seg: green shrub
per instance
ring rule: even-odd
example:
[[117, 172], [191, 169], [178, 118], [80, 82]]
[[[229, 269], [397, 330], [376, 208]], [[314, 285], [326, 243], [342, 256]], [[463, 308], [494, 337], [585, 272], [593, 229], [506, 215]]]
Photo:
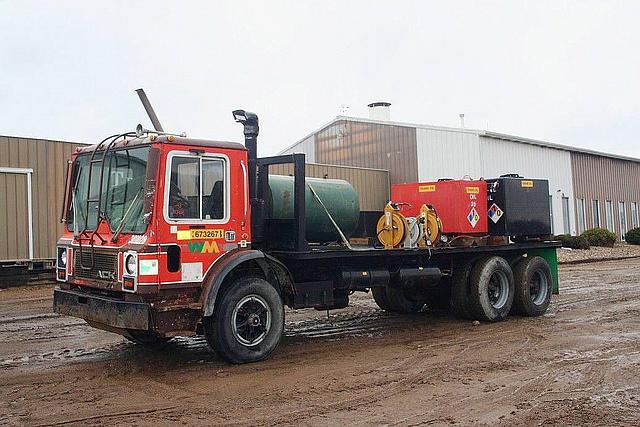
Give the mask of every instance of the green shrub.
[[635, 228], [627, 232], [625, 237], [627, 243], [635, 245], [640, 245], [640, 228]]
[[558, 235], [553, 239], [561, 241], [563, 247], [575, 249], [590, 249], [590, 244], [584, 237], [580, 236], [573, 236], [566, 234], [561, 234], [563, 235]]
[[580, 235], [585, 238], [591, 246], [596, 246], [613, 247], [614, 243], [616, 242], [617, 238], [616, 234], [606, 229], [602, 228], [593, 228], [586, 231]]

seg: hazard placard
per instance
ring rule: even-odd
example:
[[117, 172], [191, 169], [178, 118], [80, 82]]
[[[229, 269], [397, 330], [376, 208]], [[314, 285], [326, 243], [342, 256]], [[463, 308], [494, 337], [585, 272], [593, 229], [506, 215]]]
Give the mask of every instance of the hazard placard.
[[494, 203], [489, 209], [488, 212], [488, 217], [495, 223], [497, 223], [503, 215], [503, 211]]

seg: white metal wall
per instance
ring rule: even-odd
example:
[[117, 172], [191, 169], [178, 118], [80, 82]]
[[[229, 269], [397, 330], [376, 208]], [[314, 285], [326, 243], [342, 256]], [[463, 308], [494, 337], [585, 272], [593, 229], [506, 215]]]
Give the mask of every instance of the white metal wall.
[[448, 130], [417, 128], [416, 133], [418, 168], [418, 177], [421, 182], [437, 180], [443, 178], [459, 179], [467, 175], [478, 179], [482, 174], [482, 166], [480, 160], [480, 150], [477, 133], [463, 130]]
[[305, 153], [305, 161], [308, 163], [315, 163], [315, 134], [310, 136], [291, 147], [281, 152], [281, 154]]
[[562, 234], [563, 227], [562, 197], [569, 197], [569, 215], [571, 228], [570, 233], [576, 235], [577, 228], [575, 212], [570, 152], [557, 149], [479, 136], [480, 150], [483, 167], [483, 173], [485, 177], [492, 177], [510, 173], [517, 173], [527, 178], [548, 179], [550, 193], [553, 197], [554, 234]]
[[457, 179], [467, 176], [474, 178], [491, 178], [510, 173], [516, 173], [528, 178], [549, 180], [550, 195], [552, 195], [553, 227], [555, 235], [564, 232], [562, 204], [562, 197], [569, 197], [569, 215], [571, 226], [570, 234], [575, 234], [577, 229], [575, 212], [570, 153], [568, 151], [482, 136], [473, 131], [417, 128], [417, 151], [419, 180], [423, 182], [435, 180], [439, 178], [452, 178]]

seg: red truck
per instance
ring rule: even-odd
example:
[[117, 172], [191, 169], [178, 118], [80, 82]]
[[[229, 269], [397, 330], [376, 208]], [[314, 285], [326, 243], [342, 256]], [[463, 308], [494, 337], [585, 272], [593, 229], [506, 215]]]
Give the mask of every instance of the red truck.
[[[278, 347], [284, 328], [284, 306], [326, 310], [347, 307], [350, 293], [371, 291], [381, 309], [401, 313], [418, 312], [426, 305], [451, 307], [457, 314], [472, 319], [497, 322], [513, 312], [533, 316], [544, 313], [557, 286], [556, 243], [544, 236], [515, 243], [507, 241], [471, 247], [439, 246], [387, 250], [376, 247], [352, 247], [340, 229], [347, 221], [339, 219], [339, 209], [358, 209], [348, 190], [332, 203], [324, 203], [305, 174], [304, 154], [258, 158], [256, 154], [258, 117], [239, 109], [232, 114], [244, 126], [245, 144], [195, 139], [143, 129], [110, 136], [95, 146], [78, 149], [68, 167], [63, 216], [65, 230], [57, 245], [57, 287], [54, 292], [54, 312], [85, 319], [91, 326], [121, 334], [139, 344], [155, 344], [179, 336], [204, 335], [211, 348], [229, 363], [255, 362], [267, 358]], [[294, 177], [277, 178], [285, 187], [276, 198], [268, 166], [293, 162]], [[315, 242], [319, 225], [309, 220], [324, 221], [323, 242]]]

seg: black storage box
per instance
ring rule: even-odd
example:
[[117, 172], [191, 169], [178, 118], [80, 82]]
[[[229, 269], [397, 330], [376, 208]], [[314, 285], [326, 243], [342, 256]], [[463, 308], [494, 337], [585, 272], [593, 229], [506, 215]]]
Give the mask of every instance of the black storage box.
[[513, 174], [495, 179], [487, 180], [488, 188], [488, 198], [489, 234], [502, 236], [527, 237], [547, 236], [551, 234], [549, 194], [549, 185], [547, 180], [535, 179], [526, 179]]

